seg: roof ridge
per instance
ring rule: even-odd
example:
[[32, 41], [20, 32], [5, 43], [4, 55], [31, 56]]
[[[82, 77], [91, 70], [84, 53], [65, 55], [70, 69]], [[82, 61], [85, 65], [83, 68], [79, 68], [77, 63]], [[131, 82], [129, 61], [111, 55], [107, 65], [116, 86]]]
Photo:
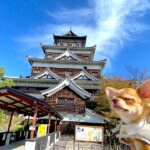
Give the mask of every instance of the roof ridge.
[[71, 77], [66, 77], [63, 81], [58, 84], [53, 88], [49, 88], [43, 91], [41, 91], [42, 96], [43, 95], [52, 96], [52, 95], [66, 87], [68, 87], [78, 94], [80, 96], [85, 99], [88, 98], [92, 97], [91, 96], [91, 93], [88, 92], [79, 86], [71, 79], [69, 78]]
[[73, 80], [78, 78], [79, 77], [84, 74], [86, 76], [90, 79], [94, 81], [97, 81], [98, 79], [94, 77], [84, 69], [81, 71], [80, 72], [80, 73], [76, 75], [72, 78]]
[[49, 68], [48, 67], [42, 72], [41, 72], [38, 74], [30, 78], [36, 79], [40, 78], [42, 76], [47, 73], [48, 74], [49, 74], [57, 80], [58, 80], [62, 79]]
[[57, 60], [65, 56], [68, 56], [66, 57], [71, 56], [74, 58], [79, 61], [84, 61], [75, 54], [69, 50], [69, 48], [67, 48], [67, 50], [63, 53], [58, 56], [55, 57], [54, 60]]

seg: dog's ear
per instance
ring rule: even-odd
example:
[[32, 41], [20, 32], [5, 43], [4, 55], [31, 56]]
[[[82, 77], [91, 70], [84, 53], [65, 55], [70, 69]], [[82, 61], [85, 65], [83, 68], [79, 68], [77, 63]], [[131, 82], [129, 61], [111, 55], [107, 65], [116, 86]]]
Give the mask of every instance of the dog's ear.
[[150, 98], [150, 80], [147, 80], [141, 84], [137, 89], [137, 91], [140, 97], [143, 98]]
[[110, 100], [114, 99], [118, 94], [118, 91], [115, 89], [110, 87], [106, 87], [105, 91], [107, 99]]

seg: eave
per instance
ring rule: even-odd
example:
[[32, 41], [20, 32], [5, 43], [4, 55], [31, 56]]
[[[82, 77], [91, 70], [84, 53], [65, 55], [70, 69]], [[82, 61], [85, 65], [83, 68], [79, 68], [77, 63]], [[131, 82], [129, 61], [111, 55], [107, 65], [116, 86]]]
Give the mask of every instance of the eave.
[[81, 72], [73, 77], [71, 78], [74, 80], [78, 79], [80, 76], [84, 76], [89, 79], [93, 81], [98, 81], [98, 79], [94, 77], [85, 70], [82, 70]]
[[96, 45], [89, 47], [75, 47], [61, 46], [54, 46], [41, 44], [41, 49], [42, 47], [44, 54], [47, 49], [56, 50], [67, 50], [69, 48], [71, 50], [82, 51], [86, 50], [91, 51], [94, 53], [95, 53], [96, 47]]
[[[34, 88], [38, 87], [43, 88], [47, 88], [51, 87], [51, 88], [55, 86], [59, 83], [59, 81], [54, 79], [40, 79], [24, 78], [16, 78], [8, 77], [10, 78], [14, 81], [15, 85], [15, 87], [34, 87]], [[99, 87], [100, 80], [96, 81], [91, 81], [79, 80], [75, 80], [75, 83], [84, 89], [92, 90], [96, 90], [100, 88]]]
[[57, 39], [79, 39], [86, 40], [87, 36], [68, 36], [62, 35], [64, 36], [57, 35], [53, 35], [54, 40]]
[[43, 76], [45, 75], [49, 75], [48, 74], [53, 77], [53, 78], [57, 80], [61, 80], [61, 78], [53, 72], [48, 68], [42, 72], [41, 73], [36, 75], [32, 77], [34, 79], [38, 79]]
[[85, 61], [83, 60], [77, 56], [77, 55], [73, 53], [68, 49], [64, 52], [64, 53], [54, 58], [54, 60], [59, 60], [60, 58], [67, 57], [71, 57], [75, 59], [77, 61]]
[[[28, 60], [32, 66], [33, 62], [47, 63], [54, 64], [52, 63], [59, 64], [68, 64], [68, 61], [61, 60], [57, 60], [45, 59], [31, 58], [28, 59]], [[103, 59], [105, 60], [97, 61], [86, 61], [82, 62], [76, 61], [69, 61], [69, 64], [73, 64], [76, 65], [74, 64], [87, 65], [105, 65], [107, 61], [107, 59]]]
[[38, 108], [38, 114], [37, 112], [38, 117], [44, 116], [48, 114], [49, 113], [54, 116], [60, 119], [62, 119], [61, 115], [58, 112], [45, 102], [35, 97], [28, 94], [26, 94], [23, 92], [21, 92], [12, 88], [8, 87], [1, 87], [0, 90], [0, 108], [6, 110], [14, 112], [16, 111], [18, 113], [26, 115], [33, 116], [35, 108]]
[[90, 98], [91, 97], [91, 93], [88, 92], [79, 86], [72, 80], [68, 77], [65, 77], [67, 78], [53, 88], [50, 88], [43, 91], [42, 92], [41, 94], [46, 96], [47, 97], [53, 96], [52, 95], [66, 87], [69, 87], [71, 89], [78, 95], [84, 99]]

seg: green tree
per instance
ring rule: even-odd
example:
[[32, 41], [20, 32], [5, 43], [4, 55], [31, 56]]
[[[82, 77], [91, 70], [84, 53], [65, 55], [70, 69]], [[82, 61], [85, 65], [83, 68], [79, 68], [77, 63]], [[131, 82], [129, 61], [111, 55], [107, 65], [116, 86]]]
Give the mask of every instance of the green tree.
[[[2, 67], [0, 67], [0, 87], [2, 87], [6, 86], [10, 87], [14, 86], [14, 84], [13, 80], [8, 78], [9, 79], [4, 79], [4, 77], [5, 69]], [[5, 116], [4, 111], [5, 110], [1, 110], [0, 108], [0, 123]]]
[[4, 67], [0, 67], [0, 87], [2, 87], [6, 86], [10, 87], [14, 86], [14, 84], [13, 80], [8, 78], [6, 79], [4, 79], [4, 75], [5, 71]]

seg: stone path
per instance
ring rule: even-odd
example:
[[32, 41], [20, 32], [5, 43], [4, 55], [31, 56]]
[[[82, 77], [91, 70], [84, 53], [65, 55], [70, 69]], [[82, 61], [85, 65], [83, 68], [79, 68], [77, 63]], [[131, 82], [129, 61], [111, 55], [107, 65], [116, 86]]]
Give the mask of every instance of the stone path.
[[[102, 145], [100, 144], [85, 142], [75, 142], [71, 137], [69, 138], [61, 138], [59, 142], [57, 143], [56, 144], [53, 149], [53, 147], [51, 147], [50, 150], [102, 150]], [[2, 146], [1, 145], [0, 150], [24, 150], [25, 146], [24, 147], [25, 143], [25, 140], [17, 142], [16, 142], [12, 144], [6, 146]]]
[[23, 141], [19, 141], [9, 145], [5, 146], [1, 146], [0, 149], [1, 150], [24, 150], [25, 146], [24, 147], [25, 143], [25, 140], [21, 140]]
[[61, 138], [61, 140], [54, 146], [54, 150], [102, 150], [102, 145], [100, 144], [95, 143], [83, 142], [76, 142], [72, 139], [65, 139]]

